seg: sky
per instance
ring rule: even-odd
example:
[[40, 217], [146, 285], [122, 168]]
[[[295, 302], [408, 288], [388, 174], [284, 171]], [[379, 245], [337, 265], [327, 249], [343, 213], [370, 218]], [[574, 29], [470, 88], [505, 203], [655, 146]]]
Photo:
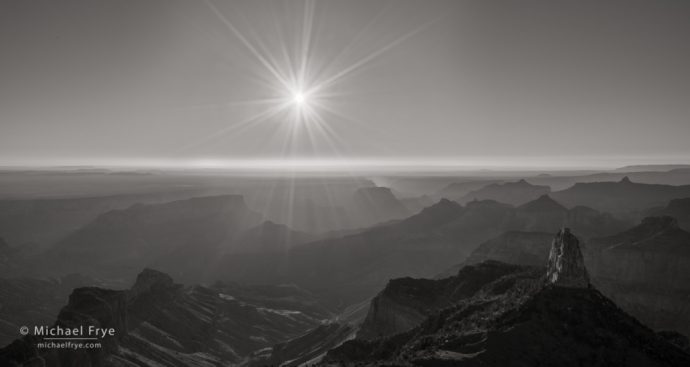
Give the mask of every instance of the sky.
[[254, 164], [258, 162], [365, 162], [497, 166], [591, 167], [657, 163], [690, 163], [690, 1], [635, 1], [354, 0], [208, 1], [168, 0], [0, 0], [0, 165], [129, 164]]

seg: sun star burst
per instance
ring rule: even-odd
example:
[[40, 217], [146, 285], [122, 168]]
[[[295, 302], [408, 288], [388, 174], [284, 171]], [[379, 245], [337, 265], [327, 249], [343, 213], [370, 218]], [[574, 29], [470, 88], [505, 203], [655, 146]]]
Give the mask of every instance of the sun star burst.
[[[209, 8], [234, 36], [258, 62], [264, 70], [257, 75], [260, 83], [266, 87], [266, 98], [243, 102], [247, 104], [266, 106], [263, 110], [242, 120], [233, 122], [226, 127], [186, 147], [198, 146], [210, 140], [229, 133], [237, 134], [260, 123], [275, 121], [283, 122], [276, 131], [276, 135], [282, 135], [285, 140], [283, 144], [285, 150], [291, 150], [291, 146], [300, 142], [311, 146], [324, 145], [330, 148], [332, 153], [339, 155], [338, 145], [344, 145], [341, 139], [331, 125], [336, 121], [345, 121], [357, 123], [363, 128], [372, 130], [372, 127], [362, 123], [338, 110], [335, 101], [340, 94], [334, 92], [333, 88], [339, 83], [363, 70], [366, 64], [423, 29], [426, 25], [419, 27], [372, 52], [343, 66], [337, 67], [357, 40], [363, 37], [363, 34], [356, 35], [351, 44], [330, 60], [319, 57], [321, 64], [317, 65], [315, 56], [314, 33], [316, 0], [306, 0], [300, 2], [303, 14], [301, 22], [297, 23], [299, 30], [291, 35], [278, 32], [270, 45], [261, 41], [253, 30], [244, 33], [219, 10], [212, 0], [204, 0]], [[283, 29], [280, 21], [276, 19], [277, 29]], [[305, 139], [299, 139], [300, 135], [304, 135]], [[372, 18], [372, 23], [376, 21], [377, 17]]]

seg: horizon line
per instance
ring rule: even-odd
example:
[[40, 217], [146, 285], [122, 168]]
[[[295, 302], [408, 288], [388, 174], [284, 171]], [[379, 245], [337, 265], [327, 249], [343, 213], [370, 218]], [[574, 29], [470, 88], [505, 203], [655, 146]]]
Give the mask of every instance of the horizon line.
[[258, 158], [238, 159], [209, 158], [189, 159], [149, 158], [121, 159], [54, 159], [50, 160], [40, 159], [20, 159], [12, 161], [0, 162], [0, 169], [87, 169], [155, 169], [212, 170], [250, 172], [369, 172], [374, 171], [397, 172], [437, 172], [460, 171], [524, 171], [529, 170], [546, 171], [609, 170], [632, 166], [690, 166], [690, 158], [682, 157], [632, 157], [610, 156], [608, 157], [563, 157], [557, 158], [527, 157], [477, 157], [460, 159], [444, 158], [422, 158], [400, 159], [368, 158], [344, 159], [340, 158], [324, 159], [277, 159], [273, 158], [263, 159]]

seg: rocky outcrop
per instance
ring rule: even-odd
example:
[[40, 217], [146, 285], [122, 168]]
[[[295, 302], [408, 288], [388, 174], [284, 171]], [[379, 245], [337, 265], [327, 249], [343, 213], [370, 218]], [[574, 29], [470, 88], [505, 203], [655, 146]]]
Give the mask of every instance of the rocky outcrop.
[[[124, 337], [127, 335], [127, 319], [125, 291], [118, 291], [102, 289], [93, 287], [75, 289], [69, 298], [69, 303], [61, 311], [54, 326], [66, 329], [83, 328], [87, 330], [89, 326], [107, 329], [113, 327], [117, 335], [98, 338], [101, 348], [92, 348], [72, 349], [62, 348], [46, 349], [38, 348], [39, 343], [51, 342], [42, 336], [31, 334], [14, 342], [0, 350], [0, 366], [58, 366], [63, 367], [104, 366], [111, 365], [111, 356], [117, 353]], [[78, 334], [82, 336], [87, 334]]]
[[374, 301], [362, 329], [365, 335], [345, 343], [329, 352], [323, 361], [325, 365], [369, 366], [392, 365], [415, 366], [527, 366], [536, 365], [559, 366], [684, 366], [690, 363], [690, 356], [687, 352], [687, 338], [672, 332], [655, 333], [622, 310], [591, 286], [577, 238], [566, 228], [557, 233], [552, 243], [545, 276], [531, 276], [528, 268], [496, 262], [489, 262], [465, 267], [454, 277], [435, 280], [395, 279]]
[[[657, 334], [622, 311], [593, 287], [579, 287], [584, 281], [582, 271], [568, 274], [580, 274], [579, 279], [572, 276], [555, 278], [568, 281], [565, 286], [544, 285], [544, 276], [525, 276], [519, 271], [512, 276], [501, 277], [468, 297], [458, 299], [442, 309], [429, 308], [421, 312], [428, 316], [415, 327], [392, 335], [371, 339], [356, 338], [330, 351], [323, 361], [326, 366], [374, 366], [389, 365], [412, 366], [529, 366], [537, 365], [552, 366], [686, 366], [690, 361], [690, 356], [683, 348], [684, 339], [674, 334]], [[410, 293], [409, 304], [424, 304], [438, 296], [437, 291]], [[565, 254], [571, 254], [566, 248], [578, 244], [563, 231], [555, 241], [556, 247], [566, 247]], [[508, 267], [512, 265], [493, 263], [494, 267]], [[436, 280], [439, 284], [448, 280]]]
[[[674, 218], [647, 218], [639, 225], [612, 236], [597, 238], [581, 244], [586, 267], [592, 284], [624, 310], [655, 330], [676, 330], [690, 336], [690, 300], [687, 295], [690, 290], [690, 265], [687, 254], [682, 251], [690, 246], [690, 235], [677, 227]], [[546, 263], [549, 255], [553, 236], [545, 233], [515, 232], [508, 232], [484, 243], [471, 253], [466, 262], [458, 265], [440, 274], [438, 278], [452, 276], [464, 265], [489, 260], [495, 260], [522, 265], [537, 265]]]
[[0, 347], [6, 346], [17, 338], [17, 330], [24, 325], [49, 325], [55, 320], [63, 306], [67, 303], [68, 299], [74, 288], [95, 285], [95, 280], [73, 274], [56, 279], [12, 278], [0, 279]]
[[213, 287], [194, 286], [186, 287], [174, 283], [168, 275], [148, 268], [137, 276], [136, 282], [130, 290], [110, 290], [92, 287], [74, 289], [67, 304], [59, 314], [55, 324], [64, 327], [91, 326], [116, 329], [116, 335], [98, 339], [103, 348], [85, 349], [38, 349], [38, 343], [44, 341], [42, 336], [29, 335], [0, 350], [0, 366], [50, 366], [71, 367], [155, 365], [176, 366], [209, 366], [238, 364], [253, 352], [302, 335], [320, 325], [322, 320], [330, 316], [300, 289], [293, 287], [243, 287], [219, 284]]
[[131, 300], [142, 294], [154, 292], [167, 289], [173, 287], [174, 285], [173, 279], [168, 275], [159, 271], [147, 268], [146, 267], [137, 277], [135, 283], [129, 291], [127, 297]]
[[470, 298], [482, 292], [490, 292], [490, 288], [501, 282], [508, 283], [513, 281], [517, 278], [538, 278], [540, 273], [536, 268], [510, 265], [493, 261], [488, 261], [478, 264], [464, 267], [455, 276], [438, 280], [403, 278], [391, 280], [383, 291], [373, 299], [367, 315], [357, 335], [358, 339], [374, 339], [393, 335], [410, 330], [426, 319], [430, 313], [441, 310], [464, 299]]
[[579, 245], [579, 240], [572, 234], [567, 227], [558, 233], [553, 241], [547, 264], [547, 282], [556, 286], [574, 288], [586, 288], [590, 286], [589, 278], [581, 251]]

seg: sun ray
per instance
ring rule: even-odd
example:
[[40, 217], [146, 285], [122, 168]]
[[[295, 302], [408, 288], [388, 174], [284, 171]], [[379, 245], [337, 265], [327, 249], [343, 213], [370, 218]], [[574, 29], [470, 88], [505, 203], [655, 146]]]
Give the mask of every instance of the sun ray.
[[313, 18], [314, 18], [315, 4], [313, 0], [305, 0], [304, 13], [304, 17], [302, 29], [300, 69], [298, 75], [298, 83], [307, 83], [307, 72], [310, 58], [309, 57], [312, 38]]
[[436, 22], [436, 19], [411, 31], [364, 57], [347, 67], [322, 81], [317, 82], [311, 89], [317, 92], [331, 85], [354, 72], [362, 66], [368, 63], [417, 34], [425, 29], [432, 24]]
[[[296, 158], [297, 152], [306, 152], [315, 156], [325, 154], [323, 148], [338, 156], [347, 149], [348, 144], [334, 127], [337, 122], [353, 122], [369, 130], [378, 132], [374, 125], [365, 123], [337, 110], [337, 105], [342, 102], [342, 97], [355, 94], [333, 89], [335, 85], [376, 65], [372, 61], [421, 32], [437, 20], [428, 22], [396, 38], [372, 52], [340, 68], [336, 68], [341, 62], [380, 19], [392, 2], [388, 2], [382, 10], [374, 15], [364, 28], [358, 31], [350, 43], [331, 58], [322, 58], [316, 63], [318, 37], [317, 4], [316, 0], [303, 0], [299, 9], [301, 13], [301, 24], [293, 30], [292, 39], [281, 25], [281, 21], [272, 11], [275, 39], [262, 38], [254, 28], [241, 30], [210, 0], [204, 0], [210, 10], [258, 62], [260, 69], [268, 72], [257, 74], [257, 83], [264, 88], [268, 97], [246, 101], [230, 102], [226, 105], [249, 105], [266, 106], [264, 111], [235, 122], [184, 147], [189, 149], [231, 133], [238, 134], [269, 120], [275, 122], [277, 128], [272, 131], [272, 140], [279, 137], [281, 154], [286, 158]], [[206, 106], [195, 106], [202, 109]]]
[[205, 2], [214, 13], [243, 44], [248, 49], [252, 52], [252, 53], [270, 73], [284, 85], [289, 87], [289, 82], [285, 78], [272, 64], [267, 61], [264, 57], [251, 43], [223, 14], [216, 8], [210, 0], [205, 0]]
[[358, 44], [361, 39], [368, 33], [371, 28], [381, 17], [386, 11], [389, 7], [393, 0], [389, 0], [379, 12], [362, 28], [358, 32], [348, 44], [334, 57], [319, 70], [315, 73], [318, 80], [324, 73], [327, 74], [329, 69], [330, 69], [340, 61], [354, 46]]

